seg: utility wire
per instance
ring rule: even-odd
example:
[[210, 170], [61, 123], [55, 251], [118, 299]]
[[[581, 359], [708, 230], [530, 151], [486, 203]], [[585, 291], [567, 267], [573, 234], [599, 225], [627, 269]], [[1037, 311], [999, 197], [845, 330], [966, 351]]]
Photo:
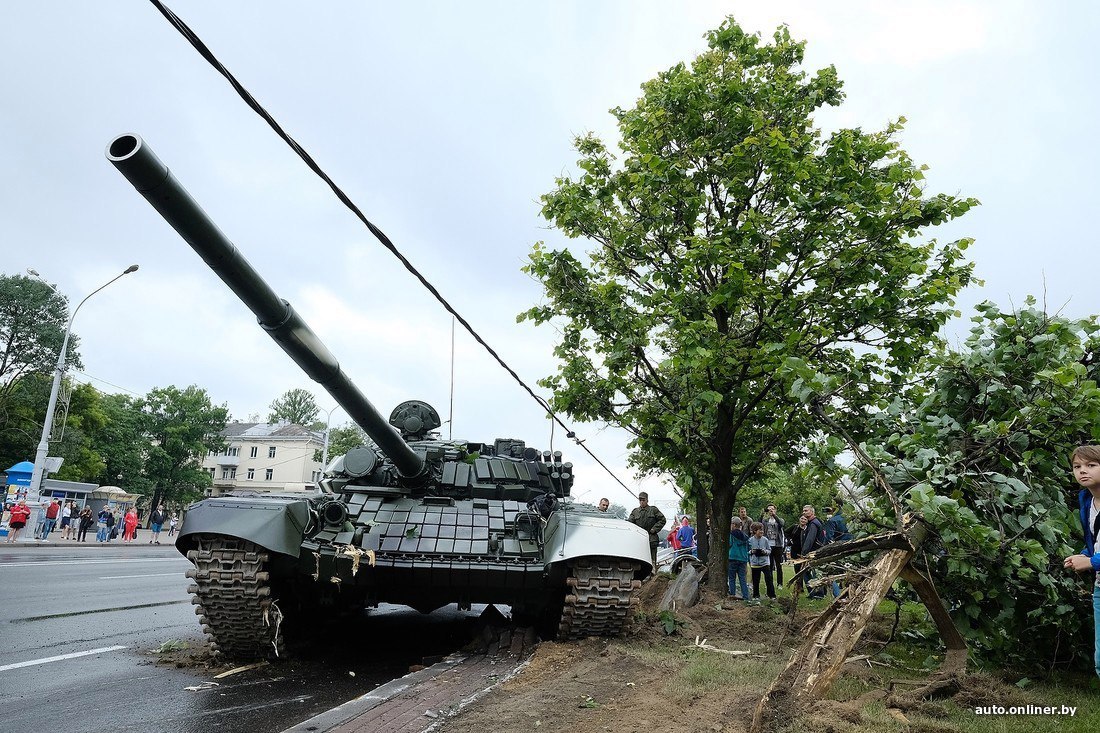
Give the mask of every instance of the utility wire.
[[[144, 396], [139, 393], [129, 389], [100, 378], [96, 377], [85, 372], [73, 369], [69, 369], [69, 373], [73, 381], [78, 381], [73, 375], [78, 374], [88, 380], [93, 380], [138, 397]], [[91, 384], [91, 381], [87, 381], [86, 384]]]
[[562, 421], [543, 398], [537, 395], [532, 389], [449, 303], [436, 288], [396, 247], [384, 232], [366, 218], [364, 214], [311, 157], [258, 102], [221, 62], [197, 35], [170, 9], [158, 0], [149, 0], [157, 9], [198, 52], [211, 65], [227, 80], [249, 107], [253, 109], [306, 164], [311, 170], [327, 184], [337, 197], [400, 262], [497, 362], [538, 404], [551, 418], [567, 431], [567, 435], [607, 472], [613, 479], [629, 493], [636, 497], [635, 493], [592, 452], [567, 424]]

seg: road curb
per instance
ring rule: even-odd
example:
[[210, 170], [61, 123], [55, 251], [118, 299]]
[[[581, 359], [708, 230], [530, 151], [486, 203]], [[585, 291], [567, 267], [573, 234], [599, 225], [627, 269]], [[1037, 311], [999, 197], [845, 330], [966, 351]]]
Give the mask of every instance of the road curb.
[[[503, 658], [479, 654], [455, 654], [428, 668], [411, 673], [383, 685], [363, 695], [286, 729], [280, 733], [325, 733], [339, 728], [343, 731], [394, 733], [411, 730], [434, 731], [448, 719], [516, 674], [527, 664], [527, 659]], [[441, 699], [439, 688], [429, 694], [429, 687], [443, 688], [436, 680], [451, 672], [469, 678], [466, 684], [444, 692]], [[484, 666], [497, 664], [504, 661], [513, 662], [507, 671], [492, 675], [488, 685], [479, 678]], [[390, 715], [368, 715], [387, 704], [395, 708]], [[429, 709], [424, 700], [431, 700]]]

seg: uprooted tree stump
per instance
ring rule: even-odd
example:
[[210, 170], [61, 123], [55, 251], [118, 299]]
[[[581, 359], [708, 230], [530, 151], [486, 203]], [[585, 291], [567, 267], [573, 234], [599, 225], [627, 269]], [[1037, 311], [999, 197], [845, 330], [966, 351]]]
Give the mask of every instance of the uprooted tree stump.
[[706, 578], [706, 568], [700, 563], [685, 563], [680, 572], [666, 590], [659, 607], [660, 611], [674, 610], [678, 608], [688, 608], [697, 604], [701, 594], [701, 584]]
[[878, 605], [899, 577], [912, 584], [933, 618], [948, 650], [943, 666], [926, 685], [903, 696], [890, 697], [893, 705], [905, 705], [936, 693], [957, 690], [965, 669], [967, 650], [965, 641], [951, 619], [930, 579], [910, 564], [929, 533], [929, 526], [919, 517], [907, 514], [900, 531], [828, 545], [804, 559], [792, 583], [798, 584], [811, 568], [869, 549], [879, 549], [880, 554], [839, 597], [804, 630], [806, 641], [774, 681], [758, 704], [753, 717], [751, 733], [775, 730], [808, 709], [810, 703], [824, 696], [831, 687]]

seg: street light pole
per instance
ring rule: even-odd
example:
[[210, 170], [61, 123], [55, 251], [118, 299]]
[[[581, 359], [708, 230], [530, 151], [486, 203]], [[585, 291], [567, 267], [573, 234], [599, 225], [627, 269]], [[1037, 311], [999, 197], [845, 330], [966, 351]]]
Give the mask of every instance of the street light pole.
[[323, 456], [322, 463], [322, 473], [328, 464], [328, 455], [330, 431], [330, 427], [331, 415], [335, 410], [340, 408], [340, 405], [337, 405], [327, 412], [325, 433], [324, 434]]
[[[64, 335], [56, 366], [41, 437], [36, 453], [31, 481], [28, 491], [28, 500], [40, 501], [44, 469], [60, 385], [66, 369], [66, 358], [73, 322], [81, 306], [94, 295], [124, 276], [138, 270], [138, 265], [134, 264], [106, 283], [90, 293], [77, 305], [69, 319]], [[31, 274], [41, 279], [37, 272], [29, 270]], [[34, 536], [34, 530], [27, 534], [28, 539]]]

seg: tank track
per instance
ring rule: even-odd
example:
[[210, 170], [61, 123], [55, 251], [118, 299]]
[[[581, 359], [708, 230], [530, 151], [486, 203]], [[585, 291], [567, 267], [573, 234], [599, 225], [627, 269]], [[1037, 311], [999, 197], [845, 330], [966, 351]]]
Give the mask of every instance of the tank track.
[[577, 639], [589, 636], [615, 636], [622, 633], [635, 605], [634, 591], [641, 587], [641, 582], [635, 579], [635, 573], [641, 568], [640, 564], [616, 558], [601, 557], [580, 558], [572, 563], [571, 574], [565, 581], [570, 590], [566, 595], [557, 634], [559, 640]]
[[217, 654], [234, 659], [263, 659], [280, 656], [284, 651], [284, 642], [279, 630], [281, 614], [271, 598], [270, 577], [265, 568], [269, 557], [266, 551], [251, 542], [224, 536], [206, 536], [199, 539], [198, 549], [188, 551], [187, 558], [196, 566], [185, 574], [195, 582], [188, 588], [203, 630], [212, 640], [211, 649]]

